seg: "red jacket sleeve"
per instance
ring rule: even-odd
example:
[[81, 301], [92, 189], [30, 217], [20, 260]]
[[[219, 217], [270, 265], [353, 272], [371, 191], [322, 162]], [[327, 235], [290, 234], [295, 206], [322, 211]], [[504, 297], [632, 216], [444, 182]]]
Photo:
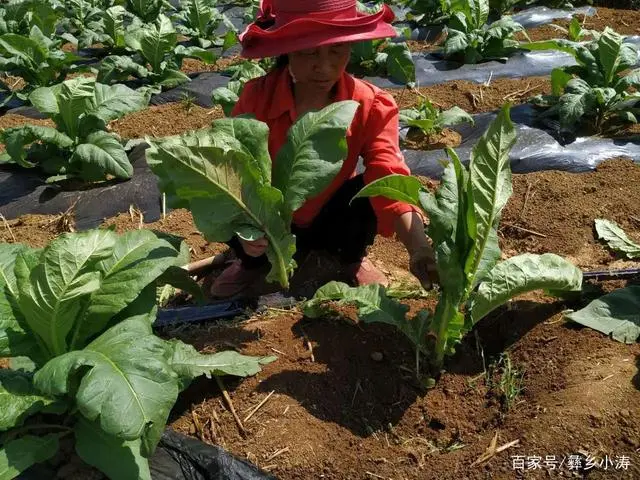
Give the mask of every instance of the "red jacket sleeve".
[[[392, 96], [383, 91], [379, 91], [375, 98], [369, 114], [365, 130], [367, 135], [361, 154], [363, 158], [365, 168], [364, 177], [365, 185], [390, 174], [398, 174], [409, 175], [410, 171], [405, 162], [399, 146], [399, 123], [398, 108]], [[392, 200], [382, 197], [372, 197], [371, 202], [378, 219], [378, 233], [385, 236], [392, 236], [395, 230], [395, 221], [398, 216], [404, 213], [414, 211], [420, 213], [419, 209], [409, 204]]]
[[248, 81], [245, 85], [240, 94], [239, 99], [233, 109], [231, 113], [231, 117], [235, 117], [247, 113], [253, 113], [252, 106], [255, 102], [255, 81]]

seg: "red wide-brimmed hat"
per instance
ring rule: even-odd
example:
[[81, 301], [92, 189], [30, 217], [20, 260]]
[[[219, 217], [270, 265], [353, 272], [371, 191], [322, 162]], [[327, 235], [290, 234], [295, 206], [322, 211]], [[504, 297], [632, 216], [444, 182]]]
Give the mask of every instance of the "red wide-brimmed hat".
[[395, 17], [389, 6], [383, 4], [381, 10], [374, 14], [365, 14], [357, 10], [356, 0], [261, 0], [260, 10], [257, 19], [239, 36], [242, 46], [242, 56], [249, 58], [259, 58], [276, 56], [296, 51], [344, 42], [353, 42], [391, 37], [396, 37], [396, 30], [389, 24]]

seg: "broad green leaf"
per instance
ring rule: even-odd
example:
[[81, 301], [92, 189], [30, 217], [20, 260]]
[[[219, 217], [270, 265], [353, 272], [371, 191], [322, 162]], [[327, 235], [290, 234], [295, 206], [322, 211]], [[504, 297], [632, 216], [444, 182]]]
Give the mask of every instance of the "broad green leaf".
[[146, 67], [136, 62], [133, 58], [125, 56], [108, 56], [101, 61], [98, 69], [97, 82], [104, 84], [109, 84], [115, 81], [124, 81], [131, 75], [141, 78], [145, 78], [149, 76], [150, 72]]
[[38, 65], [45, 61], [47, 53], [46, 49], [33, 39], [27, 36], [8, 33], [9, 34], [0, 35], [0, 51], [1, 53], [4, 49], [5, 55], [14, 56], [27, 63]]
[[269, 242], [267, 254], [272, 265], [269, 280], [278, 280], [283, 287], [288, 286], [288, 277], [293, 268], [294, 237], [289, 233], [289, 227], [280, 216], [283, 206], [283, 196], [277, 189], [263, 183], [264, 175], [254, 157], [255, 150], [241, 147], [243, 139], [232, 137], [225, 133], [236, 129], [230, 129], [228, 122], [258, 122], [246, 119], [224, 119], [224, 129], [216, 130], [216, 121], [213, 128], [159, 141], [150, 141], [150, 147], [146, 152], [146, 157], [151, 169], [160, 179], [160, 188], [166, 192], [171, 203], [190, 206], [196, 225], [209, 241], [228, 241], [242, 225], [251, 225], [263, 231]]
[[124, 33], [125, 33], [124, 24], [124, 16], [126, 13], [126, 9], [120, 5], [116, 5], [107, 9], [103, 18], [104, 24], [104, 33], [110, 38], [112, 46], [116, 48], [120, 48], [125, 46]]
[[5, 130], [0, 134], [3, 142], [6, 146], [7, 153], [11, 156], [12, 160], [24, 167], [32, 167], [35, 165], [27, 159], [28, 150], [26, 146], [34, 142], [40, 142], [53, 145], [59, 148], [69, 148], [73, 146], [74, 141], [66, 135], [51, 127], [31, 125], [26, 125], [19, 127], [9, 128]]
[[163, 9], [164, 3], [162, 0], [126, 0], [126, 8], [141, 19], [145, 23], [151, 22], [155, 20]]
[[149, 315], [141, 315], [126, 320], [112, 327], [82, 350], [73, 351], [52, 359], [35, 374], [34, 383], [39, 390], [50, 395], [66, 395], [74, 397], [80, 413], [87, 419], [98, 423], [105, 433], [127, 441], [141, 438], [143, 455], [147, 456], [152, 452], [160, 438], [170, 410], [178, 396], [178, 378], [166, 360], [167, 347], [164, 341], [152, 334]]
[[27, 417], [42, 410], [45, 407], [55, 402], [55, 400], [39, 394], [33, 386], [32, 382], [31, 375], [26, 373], [8, 369], [0, 368], [0, 432], [8, 430], [14, 427], [19, 427]]
[[420, 208], [420, 193], [422, 189], [422, 185], [416, 177], [398, 174], [383, 177], [370, 183], [357, 193], [354, 198], [382, 196], [391, 199], [411, 204]]
[[599, 239], [606, 241], [609, 247], [616, 252], [621, 252], [631, 259], [640, 257], [640, 245], [637, 244], [631, 241], [626, 234], [618, 225], [611, 221], [602, 219], [595, 219], [595, 226]]
[[97, 131], [87, 136], [83, 143], [76, 147], [69, 161], [73, 165], [82, 171], [82, 177], [87, 179], [96, 180], [102, 179], [107, 175], [111, 175], [117, 178], [124, 179], [129, 179], [133, 174], [133, 167], [130, 162], [123, 147], [116, 137], [107, 132], [101, 131]]
[[613, 81], [621, 59], [620, 56], [620, 52], [623, 40], [622, 36], [607, 27], [597, 41], [598, 45], [598, 59], [602, 67], [605, 80], [604, 86], [609, 86]]
[[94, 96], [95, 79], [91, 78], [77, 77], [76, 78], [66, 81], [54, 87], [52, 87], [57, 98], [59, 113], [52, 117], [57, 127], [72, 138], [76, 137], [79, 132], [79, 126], [82, 115], [86, 113], [89, 107], [91, 100]]
[[612, 337], [616, 341], [630, 344], [636, 342], [640, 336], [640, 286], [635, 285], [616, 290], [593, 301], [583, 309], [569, 314], [567, 318], [580, 324], [594, 329]]
[[464, 33], [458, 30], [448, 29], [447, 38], [443, 46], [443, 53], [446, 58], [452, 57], [460, 53], [465, 51], [469, 45], [468, 39]]
[[171, 51], [176, 46], [177, 40], [177, 34], [170, 19], [164, 15], [160, 15], [154, 24], [145, 26], [126, 35], [125, 39], [128, 46], [133, 49], [139, 51], [150, 65], [153, 72], [158, 73], [162, 72], [162, 65], [165, 55]]
[[485, 0], [469, 0], [469, 6], [471, 17], [475, 28], [480, 28], [486, 24], [489, 16], [490, 7], [489, 6], [489, 1]]
[[94, 268], [102, 273], [102, 280], [100, 288], [91, 295], [87, 315], [80, 327], [76, 345], [84, 345], [86, 340], [98, 333], [102, 332], [112, 318], [137, 298], [145, 287], [156, 280], [160, 275], [175, 264], [178, 253], [170, 243], [148, 230], [133, 230], [118, 237], [110, 255], [98, 263]]
[[59, 447], [58, 434], [50, 434], [39, 437], [28, 435], [6, 442], [0, 450], [0, 480], [11, 480], [19, 476], [21, 472], [25, 471], [34, 464], [43, 462], [53, 457], [57, 452]]
[[20, 254], [15, 270], [19, 295], [19, 303], [21, 311], [29, 328], [35, 332], [53, 355], [59, 355], [67, 351], [67, 336], [71, 331], [86, 307], [90, 294], [100, 288], [101, 274], [94, 269], [98, 262], [110, 256], [115, 242], [115, 234], [108, 230], [92, 230], [87, 232], [72, 234], [63, 234], [49, 244], [42, 253], [40, 262], [31, 269], [25, 261], [25, 253]]
[[555, 68], [551, 73], [552, 94], [556, 96], [561, 96], [564, 92], [564, 90], [569, 81], [574, 77], [560, 68]]
[[[268, 141], [269, 131], [268, 126], [264, 123], [246, 119], [220, 119], [215, 122], [214, 127], [217, 133], [215, 140], [220, 146], [225, 142], [229, 142], [230, 147], [242, 150], [248, 157], [251, 162], [259, 171], [262, 181], [265, 185], [271, 183], [272, 169], [272, 165], [268, 147]], [[226, 133], [226, 136], [220, 135], [220, 131]]]
[[289, 130], [286, 143], [281, 147], [276, 159], [273, 174], [273, 186], [282, 192], [284, 199], [284, 212], [285, 222], [290, 222], [291, 216], [309, 198], [316, 196], [328, 186], [338, 173], [347, 154], [347, 141], [345, 136], [359, 105], [352, 100], [334, 103], [316, 112], [309, 112], [297, 121]]
[[448, 127], [465, 123], [470, 123], [472, 126], [474, 123], [473, 117], [465, 111], [459, 107], [455, 106], [447, 110], [442, 111], [437, 118], [437, 124], [440, 128], [444, 127]]
[[217, 59], [216, 55], [211, 51], [200, 47], [179, 45], [174, 49], [174, 53], [178, 56], [181, 57], [193, 58], [201, 60], [206, 64], [213, 64]]
[[567, 40], [559, 39], [552, 39], [554, 40], [549, 40], [530, 42], [521, 44], [520, 48], [535, 51], [546, 50], [555, 50], [567, 53], [577, 58], [580, 47], [578, 43]]
[[318, 290], [312, 299], [305, 304], [304, 311], [305, 315], [310, 318], [318, 318], [330, 312], [330, 308], [325, 305], [329, 302], [336, 302], [340, 304], [355, 304], [358, 308], [358, 319], [366, 323], [376, 322], [390, 324], [397, 328], [411, 340], [416, 349], [426, 353], [426, 334], [430, 322], [430, 318], [426, 311], [421, 312], [418, 316], [412, 319], [407, 319], [408, 307], [387, 296], [385, 288], [379, 285], [369, 285], [357, 287], [351, 287], [341, 282], [330, 282]]
[[383, 52], [387, 54], [386, 61], [386, 69], [390, 78], [398, 82], [405, 84], [415, 84], [416, 79], [415, 66], [411, 53], [406, 43], [388, 43]]
[[239, 97], [236, 93], [225, 87], [220, 87], [213, 90], [212, 95], [212, 101], [213, 105], [220, 105], [224, 112], [225, 116], [230, 117], [234, 108], [238, 101]]
[[158, 75], [152, 78], [153, 80], [163, 87], [170, 88], [174, 88], [186, 82], [190, 81], [190, 78], [184, 73], [179, 70], [171, 69], [167, 68]]
[[582, 284], [582, 273], [575, 265], [559, 256], [549, 253], [544, 255], [525, 254], [519, 255], [497, 264], [480, 284], [477, 293], [473, 296], [471, 314], [473, 323], [477, 322], [493, 310], [517, 295], [540, 289], [556, 291], [580, 291]]
[[125, 115], [142, 109], [146, 107], [148, 103], [148, 97], [121, 84], [110, 86], [95, 82], [93, 97], [90, 102], [89, 109], [87, 113], [92, 116], [99, 118], [105, 125], [109, 122]]
[[277, 357], [253, 357], [240, 354], [234, 351], [228, 351], [212, 354], [200, 354], [192, 345], [186, 344], [178, 340], [172, 340], [169, 344], [170, 357], [169, 362], [172, 368], [178, 375], [181, 381], [181, 391], [195, 378], [204, 374], [208, 379], [212, 376], [232, 375], [242, 377], [252, 376], [261, 371], [261, 365], [273, 362]]
[[[579, 127], [583, 117], [594, 114], [597, 103], [597, 98], [594, 90], [589, 89], [588, 91], [580, 93], [566, 93], [559, 98], [558, 109], [560, 120], [561, 129], [565, 131], [574, 131]], [[573, 79], [567, 85], [567, 91], [571, 85], [577, 85], [579, 79]]]
[[108, 434], [101, 429], [99, 424], [92, 422], [81, 417], [74, 427], [76, 451], [79, 457], [86, 463], [95, 467], [112, 479], [151, 480], [148, 460], [141, 455], [141, 443], [139, 439], [131, 440], [124, 440]]
[[468, 287], [472, 288], [479, 283], [500, 257], [500, 251], [497, 242], [497, 227], [502, 209], [506, 204], [512, 192], [509, 153], [515, 143], [516, 137], [515, 130], [509, 116], [509, 109], [508, 105], [502, 109], [478, 142], [473, 148], [469, 168], [474, 219], [473, 231], [474, 247], [467, 258], [465, 269], [468, 279]]

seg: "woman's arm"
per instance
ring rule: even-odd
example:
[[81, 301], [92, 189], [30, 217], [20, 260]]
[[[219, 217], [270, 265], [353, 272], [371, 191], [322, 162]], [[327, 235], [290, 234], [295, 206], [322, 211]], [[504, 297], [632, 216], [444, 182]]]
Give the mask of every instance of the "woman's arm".
[[403, 244], [409, 253], [410, 259], [410, 271], [421, 283], [424, 288], [428, 290], [432, 288], [434, 283], [438, 283], [438, 273], [433, 250], [424, 232], [424, 222], [421, 215], [413, 211], [401, 214], [397, 217], [395, 223], [395, 231], [398, 238]]

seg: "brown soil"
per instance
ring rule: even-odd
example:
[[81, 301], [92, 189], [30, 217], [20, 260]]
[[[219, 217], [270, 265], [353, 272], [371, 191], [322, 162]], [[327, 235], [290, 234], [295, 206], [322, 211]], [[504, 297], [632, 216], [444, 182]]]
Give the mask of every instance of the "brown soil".
[[[413, 380], [414, 355], [408, 342], [389, 325], [355, 325], [347, 320], [307, 320], [297, 311], [270, 310], [243, 323], [229, 322], [166, 330], [162, 333], [193, 343], [202, 352], [234, 348], [246, 354], [279, 356], [260, 375], [242, 381], [224, 380], [241, 419], [273, 390], [270, 399], [244, 424], [248, 433], [243, 439], [214, 382], [205, 379], [195, 382], [181, 397], [169, 422], [174, 429], [222, 446], [284, 479], [330, 478], [335, 479], [519, 479], [512, 467], [513, 455], [555, 455], [557, 459], [583, 452], [599, 458], [627, 455], [632, 463], [628, 470], [590, 471], [589, 479], [640, 479], [640, 411], [636, 408], [640, 385], [640, 344], [621, 345], [596, 332], [565, 323], [561, 311], [583, 304], [558, 302], [541, 294], [528, 294], [483, 320], [460, 346], [434, 389], [425, 393]], [[615, 219], [636, 241], [640, 239], [640, 206], [640, 166], [624, 160], [605, 161], [594, 173], [575, 174], [554, 172], [514, 175], [514, 193], [504, 213], [500, 240], [505, 254], [551, 251], [573, 258], [581, 267], [621, 264], [595, 241], [592, 226], [594, 217]], [[151, 226], [187, 237], [197, 259], [221, 251], [220, 245], [208, 246], [196, 231], [188, 212], [177, 211]], [[407, 270], [408, 255], [395, 239], [378, 238], [370, 256], [391, 275]], [[509, 409], [499, 386], [505, 372], [491, 366], [506, 350], [516, 370], [523, 372], [522, 391]], [[53, 237], [39, 226], [15, 225], [11, 228], [17, 240], [39, 245]], [[498, 446], [516, 440], [520, 442], [480, 466], [470, 466], [487, 448], [496, 433]], [[138, 227], [138, 219], [123, 215], [105, 222], [120, 231]], [[406, 301], [413, 311], [434, 306], [434, 296]], [[529, 472], [528, 478], [549, 478], [546, 471]], [[505, 225], [512, 224], [547, 236], [541, 237]], [[353, 309], [342, 309], [346, 317], [353, 318]], [[564, 476], [572, 476], [564, 464]]]
[[456, 80], [437, 85], [422, 87], [416, 90], [404, 89], [386, 89], [389, 93], [393, 95], [400, 109], [416, 107], [422, 99], [421, 95], [430, 99], [434, 104], [443, 109], [447, 109], [453, 106], [458, 106], [468, 112], [473, 113], [480, 113], [495, 110], [501, 107], [505, 101], [509, 101], [513, 104], [525, 103], [529, 98], [539, 94], [546, 94], [551, 92], [551, 85], [549, 77], [529, 77], [521, 79], [508, 79], [504, 78], [494, 79], [487, 85], [466, 81]]
[[185, 58], [181, 67], [181, 71], [187, 74], [190, 74], [204, 72], [217, 72], [222, 71], [232, 65], [242, 62], [242, 57], [235, 55], [237, 56], [219, 58], [214, 64], [206, 64], [200, 60], [197, 59]]
[[[629, 160], [610, 160], [600, 164], [594, 173], [576, 174], [554, 171], [539, 172], [523, 175], [514, 175], [513, 185], [514, 193], [504, 212], [501, 227], [503, 249], [508, 256], [525, 251], [536, 253], [552, 252], [566, 256], [580, 266], [587, 268], [611, 264], [616, 257], [594, 238], [594, 219], [603, 218], [615, 221], [633, 238], [640, 240], [640, 166]], [[625, 263], [619, 259], [618, 264]]]
[[446, 127], [442, 132], [429, 135], [424, 135], [420, 130], [414, 129], [410, 129], [402, 145], [413, 150], [432, 150], [443, 149], [449, 147], [454, 148], [459, 146], [461, 142], [461, 135], [457, 132]]
[[22, 89], [26, 84], [25, 80], [21, 77], [13, 76], [5, 73], [1, 73], [0, 76], [0, 80], [4, 82], [8, 86], [11, 91], [18, 91]]
[[132, 113], [110, 123], [109, 129], [126, 139], [141, 138], [145, 136], [161, 137], [180, 134], [189, 131], [207, 127], [216, 119], [224, 116], [221, 108], [206, 109], [198, 105], [190, 103], [186, 102], [177, 102], [156, 106], [151, 106], [143, 110]]
[[[636, 35], [640, 34], [640, 11], [634, 10], [627, 10], [598, 7], [596, 15], [591, 17], [577, 14], [577, 18], [583, 23], [583, 28], [591, 30], [602, 31], [608, 26], [612, 28], [617, 32], [624, 35]], [[531, 41], [537, 41], [558, 38], [567, 38], [566, 34], [549, 24], [525, 30]], [[570, 20], [557, 20], [552, 23], [568, 30]], [[525, 41], [524, 36], [520, 36], [519, 39]]]

